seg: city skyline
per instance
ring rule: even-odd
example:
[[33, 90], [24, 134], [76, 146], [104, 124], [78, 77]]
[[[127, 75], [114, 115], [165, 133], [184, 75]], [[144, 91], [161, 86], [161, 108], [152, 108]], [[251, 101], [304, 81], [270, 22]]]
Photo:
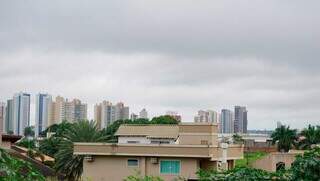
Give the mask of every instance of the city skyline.
[[182, 115], [184, 121], [192, 121], [195, 112], [202, 109], [218, 110], [222, 108], [231, 108], [235, 105], [245, 105], [250, 111], [250, 121], [249, 128], [268, 129], [274, 128], [278, 120], [295, 128], [301, 128], [308, 124], [318, 124], [320, 117], [320, 71], [320, 54], [319, 50], [320, 25], [319, 0], [308, 3], [300, 1], [281, 2], [277, 0], [261, 1], [204, 1], [195, 3], [191, 1], [182, 2], [151, 1], [135, 3], [131, 1], [103, 1], [87, 3], [71, 0], [67, 4], [59, 1], [41, 2], [2, 1], [0, 8], [0, 27], [3, 27], [0, 34], [0, 86], [0, 100], [4, 101], [15, 92], [20, 91], [28, 92], [34, 95], [40, 91], [68, 97], [77, 97], [90, 105], [90, 118], [92, 118], [92, 105], [102, 100], [114, 102], [122, 101], [131, 106], [136, 114], [145, 107], [151, 116], [162, 114], [168, 110], [175, 110]]

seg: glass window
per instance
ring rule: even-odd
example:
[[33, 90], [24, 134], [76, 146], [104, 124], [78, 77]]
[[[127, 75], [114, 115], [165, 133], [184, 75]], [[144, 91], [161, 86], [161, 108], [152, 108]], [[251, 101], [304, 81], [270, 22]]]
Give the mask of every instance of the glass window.
[[128, 159], [127, 164], [127, 165], [131, 167], [135, 167], [138, 166], [139, 162], [137, 159]]
[[164, 160], [160, 161], [160, 173], [163, 174], [179, 174], [180, 172], [180, 161], [168, 160]]

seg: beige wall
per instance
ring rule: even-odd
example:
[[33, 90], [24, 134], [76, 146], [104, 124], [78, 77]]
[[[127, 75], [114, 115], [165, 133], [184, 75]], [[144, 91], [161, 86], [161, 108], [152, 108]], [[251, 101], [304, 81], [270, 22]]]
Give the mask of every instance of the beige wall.
[[275, 153], [271, 153], [268, 155], [252, 163], [252, 167], [265, 170], [268, 171], [276, 171], [276, 164], [280, 162], [286, 163], [285, 164], [286, 169], [289, 169], [294, 161], [297, 154], [302, 154], [301, 152], [299, 153], [281, 153], [277, 152]]
[[12, 144], [10, 143], [12, 142], [7, 141], [3, 141], [0, 143], [0, 147], [4, 149], [10, 149]]
[[[158, 164], [153, 164], [150, 157], [128, 157], [106, 156], [95, 156], [93, 162], [84, 161], [84, 169], [83, 178], [87, 178], [96, 181], [121, 181], [125, 178], [130, 175], [134, 175], [138, 169], [141, 173], [141, 175], [148, 175], [159, 176], [166, 181], [171, 181], [180, 175], [160, 175], [160, 160], [181, 160], [181, 171], [180, 176], [183, 176], [185, 178], [195, 178], [196, 176], [195, 172], [199, 169], [199, 164], [197, 159], [189, 158], [160, 158]], [[139, 161], [139, 167], [131, 167], [127, 166], [127, 160], [131, 158], [138, 159]]]

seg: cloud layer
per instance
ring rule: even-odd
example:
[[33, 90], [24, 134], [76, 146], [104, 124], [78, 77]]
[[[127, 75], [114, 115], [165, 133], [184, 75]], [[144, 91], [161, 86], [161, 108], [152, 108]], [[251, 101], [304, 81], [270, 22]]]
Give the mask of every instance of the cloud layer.
[[249, 111], [249, 129], [275, 128], [275, 121], [282, 121], [300, 129], [308, 123], [319, 124], [320, 108], [320, 74], [318, 70], [320, 66], [320, 24], [319, 1], [302, 2], [298, 1], [203, 1], [199, 2], [191, 1], [95, 1], [72, 1], [0, 1], [0, 100], [4, 101], [18, 91], [27, 91], [35, 94], [40, 91], [72, 98], [76, 96], [89, 104], [92, 118], [92, 105], [104, 99], [115, 101], [124, 101], [136, 112], [145, 107], [154, 115], [160, 114], [168, 110], [175, 110], [181, 113], [185, 121], [190, 121], [198, 109], [214, 109], [218, 111], [223, 108], [231, 108], [235, 105], [246, 105]]

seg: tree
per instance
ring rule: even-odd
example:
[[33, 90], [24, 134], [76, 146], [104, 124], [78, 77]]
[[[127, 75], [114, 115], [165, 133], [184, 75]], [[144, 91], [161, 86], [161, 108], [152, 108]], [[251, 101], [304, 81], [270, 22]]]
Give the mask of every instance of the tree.
[[29, 149], [35, 149], [36, 147], [36, 145], [35, 140], [32, 139], [30, 140], [26, 138], [21, 139], [18, 143], [17, 141], [16, 145], [19, 146]]
[[35, 133], [34, 131], [34, 127], [32, 126], [28, 126], [30, 127], [26, 127], [24, 130], [24, 136], [27, 137], [34, 137]]
[[140, 171], [136, 171], [136, 174], [134, 175], [129, 176], [125, 179], [123, 180], [126, 181], [162, 181], [164, 180], [159, 177], [151, 176], [141, 176], [141, 172]]
[[313, 126], [309, 125], [308, 128], [303, 129], [300, 134], [303, 138], [303, 139], [299, 141], [298, 146], [298, 148], [303, 149], [310, 149], [312, 146], [320, 143], [320, 126]]
[[302, 155], [298, 155], [292, 165], [291, 170], [293, 176], [292, 180], [297, 180], [312, 181], [316, 181], [320, 180], [320, 147], [318, 146], [313, 149], [309, 151], [307, 151]]
[[283, 152], [281, 151], [287, 152], [291, 149], [293, 144], [294, 144], [297, 139], [297, 130], [293, 129], [290, 129], [290, 127], [284, 125], [279, 128], [278, 128], [273, 132], [271, 136], [273, 145], [274, 144], [277, 143], [278, 148], [278, 152], [279, 151]]
[[83, 170], [83, 163], [84, 155], [73, 155], [73, 142], [102, 142], [107, 140], [107, 136], [103, 132], [99, 131], [95, 121], [80, 121], [73, 124], [62, 136], [61, 142], [60, 142], [58, 147], [58, 151], [55, 156], [56, 161], [55, 166], [57, 171], [66, 175], [67, 179], [72, 181], [77, 180], [81, 177]]
[[10, 156], [7, 152], [2, 149], [0, 149], [0, 176], [1, 174], [0, 180], [3, 181], [45, 181], [45, 177], [35, 169], [33, 167], [29, 162], [14, 158]]
[[52, 137], [44, 139], [45, 140], [40, 141], [40, 143], [39, 150], [43, 153], [49, 156], [54, 157], [56, 153], [57, 153], [59, 148], [59, 144], [61, 143], [61, 139], [63, 138], [53, 136]]
[[233, 142], [237, 144], [243, 144], [244, 143], [244, 139], [242, 138], [243, 137], [238, 134], [235, 134], [231, 137], [233, 138]]
[[171, 116], [169, 115], [165, 115], [163, 116], [155, 117], [151, 120], [151, 124], [178, 124], [179, 122]]

